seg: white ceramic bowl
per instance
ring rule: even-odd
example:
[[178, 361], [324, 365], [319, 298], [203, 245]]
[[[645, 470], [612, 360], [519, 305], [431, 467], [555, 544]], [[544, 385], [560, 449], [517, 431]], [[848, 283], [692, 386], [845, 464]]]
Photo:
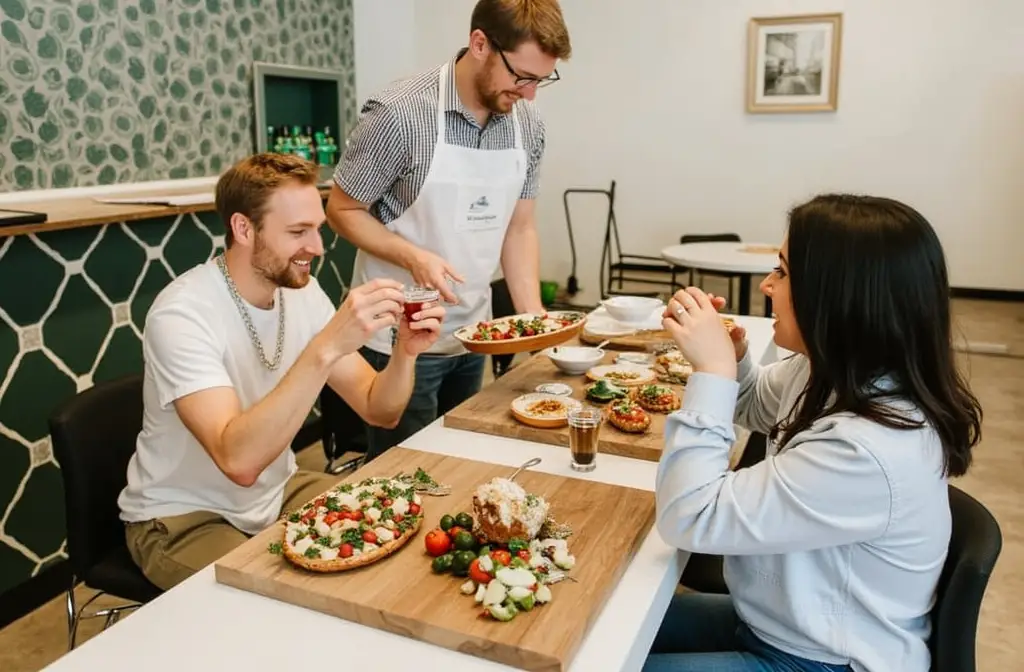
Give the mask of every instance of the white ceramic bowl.
[[580, 346], [556, 346], [542, 351], [562, 372], [572, 375], [583, 375], [592, 367], [601, 362], [605, 355], [605, 351], [599, 348]]
[[624, 323], [642, 323], [651, 319], [656, 310], [664, 306], [664, 302], [660, 299], [651, 297], [629, 296], [616, 296], [602, 301], [601, 303], [611, 317], [617, 321]]

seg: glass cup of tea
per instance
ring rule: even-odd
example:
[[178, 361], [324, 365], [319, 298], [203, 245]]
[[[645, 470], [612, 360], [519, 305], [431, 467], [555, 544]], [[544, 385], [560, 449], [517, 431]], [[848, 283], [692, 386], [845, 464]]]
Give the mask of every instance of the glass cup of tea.
[[404, 313], [407, 320], [411, 322], [415, 321], [413, 316], [417, 313], [424, 309], [424, 305], [428, 303], [437, 302], [440, 297], [440, 291], [427, 287], [409, 287], [404, 289]]
[[568, 410], [569, 444], [571, 456], [570, 466], [573, 470], [581, 472], [589, 472], [595, 470], [598, 448], [599, 432], [603, 417], [599, 409], [587, 406], [582, 406]]

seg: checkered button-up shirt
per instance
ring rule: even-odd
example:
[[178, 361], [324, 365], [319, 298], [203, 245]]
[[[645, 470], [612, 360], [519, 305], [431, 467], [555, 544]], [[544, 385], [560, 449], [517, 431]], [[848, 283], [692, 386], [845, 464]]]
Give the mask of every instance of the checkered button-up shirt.
[[[464, 49], [447, 63], [407, 79], [397, 81], [367, 100], [334, 174], [334, 181], [352, 198], [371, 205], [369, 212], [386, 224], [398, 218], [415, 200], [427, 176], [437, 139], [437, 113], [440, 67], [450, 67], [445, 96], [446, 141], [460, 146], [488, 150], [510, 149], [515, 145], [512, 114], [492, 114], [483, 128], [459, 99], [455, 85], [454, 66]], [[543, 123], [533, 102], [522, 99], [515, 104], [528, 160], [526, 177], [520, 199], [533, 199], [537, 194], [538, 172], [545, 146]]]

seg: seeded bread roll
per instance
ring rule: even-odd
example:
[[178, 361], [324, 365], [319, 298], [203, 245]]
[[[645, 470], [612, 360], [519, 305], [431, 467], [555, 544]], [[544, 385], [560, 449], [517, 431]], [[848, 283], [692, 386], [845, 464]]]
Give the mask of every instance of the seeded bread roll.
[[543, 498], [528, 494], [523, 488], [514, 482], [504, 478], [496, 478], [478, 487], [473, 497], [473, 506], [477, 528], [476, 532], [490, 542], [506, 544], [513, 538], [528, 540], [535, 538], [547, 518], [549, 505]]

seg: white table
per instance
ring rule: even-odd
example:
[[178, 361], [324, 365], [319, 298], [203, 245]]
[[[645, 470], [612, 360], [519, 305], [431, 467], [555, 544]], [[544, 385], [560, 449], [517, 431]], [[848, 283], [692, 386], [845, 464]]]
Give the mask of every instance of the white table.
[[[391, 666], [460, 671], [508, 670], [513, 668], [216, 583], [211, 565], [47, 667], [51, 672], [120, 671], [171, 672], [217, 670], [289, 670], [310, 651], [344, 650], [344, 666], [372, 669], [385, 660]], [[585, 639], [570, 668], [575, 671], [640, 670], [689, 557], [665, 544], [653, 526]], [[653, 490], [657, 463], [600, 453], [596, 470], [583, 474], [571, 470], [566, 448], [446, 428], [440, 418], [402, 444], [413, 449], [475, 459], [514, 467], [534, 457], [543, 458], [535, 470], [569, 477]], [[736, 315], [735, 320], [747, 329], [752, 355], [765, 364], [776, 359], [770, 320]]]
[[[660, 255], [671, 264], [697, 270], [726, 272], [741, 275], [739, 305], [739, 312], [746, 315], [750, 313], [750, 288], [752, 275], [769, 275], [778, 264], [777, 252], [765, 252], [760, 250], [776, 247], [768, 244], [731, 242], [704, 242], [675, 245], [664, 248]], [[771, 316], [771, 302], [766, 298], [764, 316]]]

